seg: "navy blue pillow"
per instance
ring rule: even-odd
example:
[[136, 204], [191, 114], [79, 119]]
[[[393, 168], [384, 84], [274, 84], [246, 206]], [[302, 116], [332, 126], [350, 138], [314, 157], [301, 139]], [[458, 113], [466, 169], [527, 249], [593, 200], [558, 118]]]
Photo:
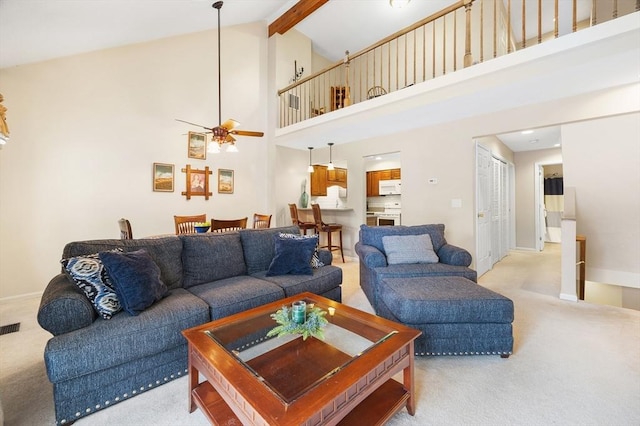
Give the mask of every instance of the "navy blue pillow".
[[113, 284], [114, 289], [124, 310], [130, 314], [136, 316], [157, 301], [163, 298], [168, 292], [166, 285], [160, 280], [160, 270], [145, 249], [124, 253], [108, 252], [100, 252], [99, 256], [106, 269]]
[[318, 242], [317, 235], [313, 238], [298, 239], [284, 238], [276, 235], [274, 236], [275, 244], [275, 255], [267, 271], [266, 276], [270, 276], [285, 275], [289, 274], [294, 275], [313, 275], [313, 271], [310, 263]]

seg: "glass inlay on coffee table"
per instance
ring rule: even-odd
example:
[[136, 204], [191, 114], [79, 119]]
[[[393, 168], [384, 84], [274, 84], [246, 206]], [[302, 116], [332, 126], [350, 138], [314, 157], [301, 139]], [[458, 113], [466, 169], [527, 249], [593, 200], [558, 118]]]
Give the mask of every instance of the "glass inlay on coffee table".
[[[384, 421], [406, 406], [410, 414], [414, 413], [413, 394], [413, 341], [421, 332], [310, 293], [305, 293], [183, 331], [189, 343], [190, 409], [200, 408], [213, 423], [227, 424], [238, 420], [244, 424], [272, 425], [369, 424], [367, 419]], [[324, 339], [291, 335], [269, 338], [266, 334], [277, 325], [271, 315], [283, 306], [300, 300], [333, 314], [326, 314], [329, 324], [323, 328]], [[403, 384], [390, 378], [402, 370]], [[207, 379], [200, 384], [200, 375]]]

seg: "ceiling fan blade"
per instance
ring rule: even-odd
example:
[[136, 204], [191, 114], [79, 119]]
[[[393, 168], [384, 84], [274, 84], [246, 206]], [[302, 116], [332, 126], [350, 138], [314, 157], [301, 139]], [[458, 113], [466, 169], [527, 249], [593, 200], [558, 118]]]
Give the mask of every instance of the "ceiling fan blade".
[[219, 126], [220, 127], [225, 128], [228, 132], [241, 124], [235, 120], [231, 119], [228, 119]]
[[265, 136], [263, 132], [250, 131], [238, 130], [235, 130], [228, 132], [235, 135], [244, 136], [249, 136], [260, 137]]
[[194, 126], [201, 127], [207, 130], [211, 130], [212, 129], [205, 126], [198, 124], [194, 123], [179, 119], [174, 119], [177, 121], [192, 125]]
[[225, 140], [227, 142], [231, 143], [236, 141], [237, 140], [230, 135], [232, 134], [227, 134], [227, 136]]

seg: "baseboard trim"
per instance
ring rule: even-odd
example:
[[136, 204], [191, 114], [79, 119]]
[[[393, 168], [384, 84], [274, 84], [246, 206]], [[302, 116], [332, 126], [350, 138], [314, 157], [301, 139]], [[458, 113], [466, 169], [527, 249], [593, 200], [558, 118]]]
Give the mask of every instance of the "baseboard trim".
[[577, 302], [578, 300], [577, 296], [575, 295], [561, 293], [559, 297], [562, 300]]
[[2, 298], [0, 298], [0, 303], [9, 302], [22, 299], [25, 299], [37, 297], [41, 298], [43, 293], [44, 292], [32, 292], [34, 293], [29, 293], [20, 295], [10, 296]]

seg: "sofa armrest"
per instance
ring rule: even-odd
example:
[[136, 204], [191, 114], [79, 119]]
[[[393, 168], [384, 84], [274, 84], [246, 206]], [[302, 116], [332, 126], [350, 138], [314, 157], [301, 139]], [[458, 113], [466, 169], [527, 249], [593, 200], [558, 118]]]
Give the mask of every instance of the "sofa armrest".
[[438, 250], [437, 254], [441, 262], [449, 265], [460, 266], [468, 267], [472, 261], [472, 257], [470, 253], [466, 250], [462, 248], [449, 244], [445, 244]]
[[38, 311], [37, 318], [38, 322], [41, 327], [54, 335], [58, 335], [70, 332], [91, 325], [98, 316], [92, 304], [82, 291], [70, 280], [66, 274], [61, 273], [55, 276], [48, 284], [43, 293]]
[[325, 265], [331, 265], [332, 263], [332, 256], [333, 258], [332, 252], [326, 249], [318, 249], [318, 256], [320, 261]]
[[355, 250], [359, 257], [361, 262], [368, 268], [383, 267], [387, 267], [387, 262], [386, 257], [380, 250], [373, 246], [362, 244], [361, 242], [357, 242], [355, 246]]

